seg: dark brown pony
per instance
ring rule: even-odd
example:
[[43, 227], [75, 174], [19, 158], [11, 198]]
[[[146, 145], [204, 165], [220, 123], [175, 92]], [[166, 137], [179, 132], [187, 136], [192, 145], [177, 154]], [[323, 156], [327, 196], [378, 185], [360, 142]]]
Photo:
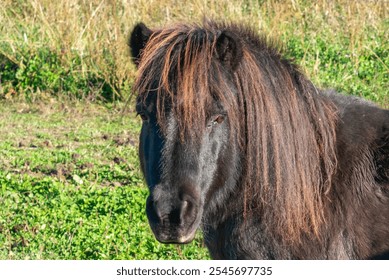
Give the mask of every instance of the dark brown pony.
[[192, 240], [198, 227], [203, 229], [205, 242], [213, 258], [232, 259], [361, 259], [377, 257], [388, 258], [389, 246], [389, 112], [360, 99], [318, 89], [289, 61], [271, 44], [248, 29], [237, 25], [206, 22], [202, 25], [178, 24], [162, 29], [151, 30], [139, 23], [134, 29], [129, 42], [138, 73], [134, 89], [138, 92], [137, 111], [143, 120], [139, 152], [142, 170], [150, 190], [146, 210], [151, 228], [159, 241], [166, 243], [186, 243]]

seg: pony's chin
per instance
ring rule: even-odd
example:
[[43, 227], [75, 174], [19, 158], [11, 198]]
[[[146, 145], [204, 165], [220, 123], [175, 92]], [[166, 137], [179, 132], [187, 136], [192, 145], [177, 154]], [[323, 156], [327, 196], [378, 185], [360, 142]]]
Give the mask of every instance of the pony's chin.
[[195, 237], [195, 232], [192, 233], [194, 234], [183, 236], [180, 238], [179, 237], [178, 243], [181, 244], [187, 244], [193, 241]]

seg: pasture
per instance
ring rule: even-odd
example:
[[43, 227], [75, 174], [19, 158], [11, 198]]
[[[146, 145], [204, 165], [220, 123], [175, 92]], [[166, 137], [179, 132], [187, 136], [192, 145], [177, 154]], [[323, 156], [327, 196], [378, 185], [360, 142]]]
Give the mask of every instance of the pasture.
[[134, 101], [131, 97], [131, 89], [136, 71], [131, 62], [127, 45], [128, 34], [136, 22], [141, 21], [156, 27], [183, 20], [200, 21], [204, 16], [222, 20], [243, 22], [258, 32], [262, 32], [283, 46], [285, 56], [295, 61], [316, 85], [363, 97], [389, 108], [389, 4], [386, 0], [364, 1], [302, 1], [298, 0], [278, 1], [267, 0], [261, 1], [244, 0], [226, 1], [191, 1], [179, 5], [173, 0], [151, 1], [67, 1], [65, 5], [46, 0], [18, 1], [4, 0], [0, 11], [0, 259], [208, 259], [209, 255], [203, 245], [201, 233], [191, 245], [162, 245], [155, 240], [148, 225], [144, 209], [147, 191], [140, 173], [137, 152], [138, 135], [141, 124], [134, 111]]

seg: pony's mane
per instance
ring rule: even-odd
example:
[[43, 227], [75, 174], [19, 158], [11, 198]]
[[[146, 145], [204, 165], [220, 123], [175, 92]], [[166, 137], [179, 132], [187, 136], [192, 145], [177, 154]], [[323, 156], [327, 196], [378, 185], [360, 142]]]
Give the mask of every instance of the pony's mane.
[[[295, 244], [299, 243], [303, 236], [320, 238], [320, 228], [325, 225], [326, 215], [325, 211], [326, 195], [331, 187], [331, 180], [336, 167], [335, 142], [335, 123], [337, 118], [332, 104], [328, 102], [292, 63], [282, 57], [279, 51], [264, 39], [256, 35], [249, 29], [233, 25], [205, 22], [202, 26], [198, 25], [180, 24], [154, 31], [141, 55], [138, 77], [134, 89], [145, 97], [148, 93], [158, 94], [157, 115], [162, 128], [166, 126], [166, 104], [173, 104], [172, 111], [176, 116], [182, 137], [194, 137], [203, 130], [210, 111], [211, 104], [216, 100], [223, 104], [232, 133], [244, 153], [243, 159], [242, 176], [246, 199], [244, 215], [261, 215], [261, 220], [268, 230], [281, 240]], [[234, 69], [229, 69], [215, 56], [216, 40], [219, 34], [227, 30], [239, 41], [237, 45], [241, 50], [240, 60]]]

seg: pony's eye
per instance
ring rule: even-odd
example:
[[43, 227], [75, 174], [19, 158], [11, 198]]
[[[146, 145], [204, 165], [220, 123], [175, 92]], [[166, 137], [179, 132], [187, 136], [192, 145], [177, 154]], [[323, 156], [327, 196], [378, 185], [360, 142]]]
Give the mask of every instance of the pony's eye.
[[141, 117], [142, 121], [147, 121], [148, 119], [148, 117], [143, 113], [139, 113], [137, 114]]
[[219, 115], [214, 119], [214, 123], [220, 124], [224, 121], [225, 117], [223, 115]]
[[225, 117], [224, 115], [218, 115], [216, 116], [212, 119], [212, 120], [211, 124], [214, 125], [220, 124], [224, 121]]

